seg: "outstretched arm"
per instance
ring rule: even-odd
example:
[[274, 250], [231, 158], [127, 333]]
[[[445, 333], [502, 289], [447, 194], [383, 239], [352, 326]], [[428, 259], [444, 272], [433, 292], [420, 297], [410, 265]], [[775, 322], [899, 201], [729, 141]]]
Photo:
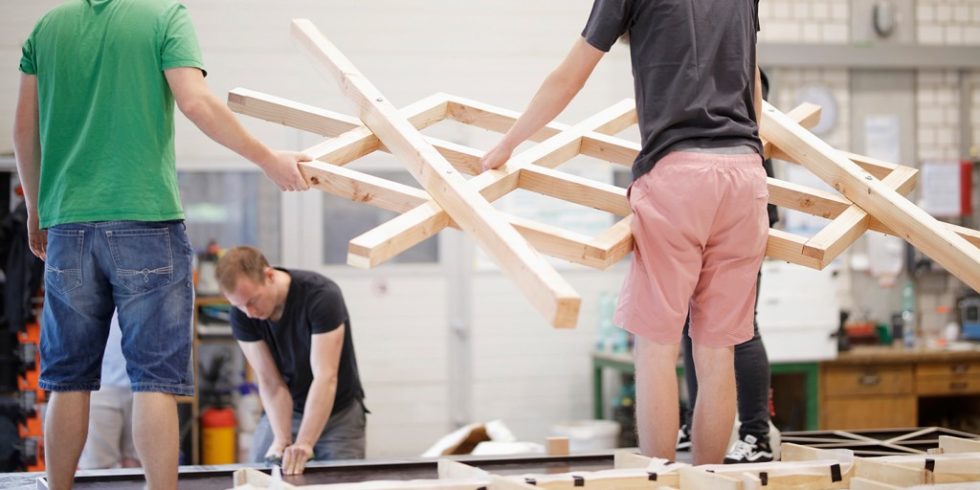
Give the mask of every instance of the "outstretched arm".
[[762, 92], [761, 73], [758, 64], [758, 58], [756, 58], [754, 92], [754, 106], [757, 122], [761, 124], [762, 116]]
[[481, 162], [483, 169], [495, 169], [503, 165], [511, 156], [515, 148], [555, 118], [570, 102], [581, 89], [599, 61], [605, 53], [589, 44], [584, 38], [579, 38], [560, 65], [548, 76], [539, 88], [523, 115], [519, 118], [499, 143], [484, 156]]
[[273, 151], [252, 136], [241, 124], [229, 108], [212, 94], [205, 81], [202, 73], [199, 69], [190, 67], [180, 67], [165, 70], [165, 75], [179, 109], [211, 139], [228, 148], [259, 166], [269, 178], [283, 191], [307, 190], [309, 187], [298, 170], [298, 162], [311, 161], [309, 157], [296, 152]]

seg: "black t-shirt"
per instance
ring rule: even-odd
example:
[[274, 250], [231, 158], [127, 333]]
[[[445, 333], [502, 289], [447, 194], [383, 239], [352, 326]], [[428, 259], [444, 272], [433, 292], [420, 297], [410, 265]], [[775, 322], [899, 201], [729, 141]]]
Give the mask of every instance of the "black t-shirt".
[[652, 169], [657, 161], [671, 151], [694, 148], [712, 148], [748, 146], [763, 154], [753, 102], [756, 59], [756, 43], [759, 24], [756, 0], [595, 0], [591, 14], [582, 35], [589, 44], [606, 52], [621, 36], [628, 31], [642, 145], [641, 150], [633, 166], [633, 178], [637, 179]]
[[312, 335], [326, 333], [334, 330], [343, 324], [345, 332], [339, 365], [336, 393], [332, 413], [345, 409], [353, 402], [364, 398], [353, 347], [351, 324], [341, 290], [335, 282], [319, 274], [307, 271], [279, 269], [290, 274], [291, 280], [282, 315], [278, 322], [250, 319], [239, 309], [231, 308], [231, 324], [234, 337], [238, 340], [248, 342], [265, 341], [292, 396], [294, 412], [302, 412], [313, 378], [310, 360], [312, 340]]

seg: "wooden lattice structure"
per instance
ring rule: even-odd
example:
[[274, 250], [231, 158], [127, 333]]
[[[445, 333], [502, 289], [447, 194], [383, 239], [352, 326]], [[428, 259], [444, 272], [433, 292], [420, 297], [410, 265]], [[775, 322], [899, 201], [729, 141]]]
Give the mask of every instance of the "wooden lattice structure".
[[[239, 88], [229, 93], [229, 106], [237, 112], [326, 136], [326, 140], [304, 151], [315, 160], [300, 167], [310, 185], [329, 193], [402, 214], [350, 241], [348, 264], [364, 268], [377, 266], [448, 227], [461, 228], [475, 240], [524, 293], [535, 308], [555, 327], [575, 327], [581, 298], [540, 253], [603, 270], [627, 255], [633, 247], [630, 231], [631, 211], [624, 188], [575, 176], [555, 169], [580, 154], [630, 167], [640, 149], [636, 143], [614, 136], [638, 122], [633, 101], [627, 99], [573, 126], [551, 123], [530, 139], [538, 144], [515, 156], [502, 168], [481, 173], [481, 150], [422, 135], [421, 130], [446, 119], [496, 132], [506, 132], [520, 114], [451, 95], [437, 94], [398, 110], [308, 20], [293, 21], [293, 34], [303, 48], [359, 108], [358, 118]], [[819, 120], [819, 107], [806, 103], [785, 115], [766, 103], [760, 127], [767, 155], [803, 165], [841, 194], [812, 189], [775, 179], [769, 179], [770, 203], [830, 219], [830, 223], [811, 238], [770, 229], [767, 256], [821, 270], [869, 228], [904, 238], [977, 291], [980, 287], [980, 232], [938, 221], [904, 198], [914, 187], [918, 170], [834, 149], [804, 129]], [[519, 188], [604, 211], [619, 217], [613, 226], [593, 237], [497, 212], [490, 203]], [[389, 181], [343, 166], [376, 151], [390, 152], [402, 162], [424, 190]]]

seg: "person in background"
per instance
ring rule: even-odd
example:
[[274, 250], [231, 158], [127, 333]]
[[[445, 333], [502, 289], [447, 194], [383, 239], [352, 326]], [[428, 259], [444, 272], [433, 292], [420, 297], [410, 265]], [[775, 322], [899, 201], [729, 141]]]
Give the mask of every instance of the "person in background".
[[265, 411], [255, 431], [251, 459], [281, 464], [285, 474], [301, 474], [308, 461], [363, 459], [365, 454], [366, 409], [353, 344], [350, 319], [339, 285], [315, 272], [271, 267], [260, 251], [250, 247], [234, 247], [219, 258], [215, 273], [222, 292], [232, 305], [231, 324], [233, 333], [257, 377], [260, 397]]
[[735, 414], [734, 346], [751, 339], [756, 280], [767, 242], [766, 204], [768, 197], [757, 119], [762, 106], [755, 50], [759, 25], [757, 0], [698, 0], [655, 2], [643, 0], [595, 0], [586, 26], [561, 64], [547, 77], [526, 110], [497, 145], [482, 158], [485, 170], [504, 166], [516, 147], [557, 116], [580, 90], [601, 58], [619, 38], [628, 37], [642, 146], [633, 166], [633, 181], [628, 194], [633, 213], [634, 254], [631, 268], [622, 290], [614, 322], [636, 335], [637, 425], [641, 452], [674, 461], [679, 427], [678, 385], [675, 371], [685, 319], [690, 311], [694, 358], [701, 390], [695, 407], [693, 431], [694, 464], [722, 463]]
[[134, 394], [134, 439], [150, 490], [177, 489], [179, 448], [178, 420], [175, 395], [193, 395], [194, 383], [191, 366], [192, 250], [186, 234], [177, 182], [174, 136], [174, 105], [209, 137], [259, 166], [282, 191], [308, 189], [297, 164], [310, 158], [295, 152], [275, 152], [252, 136], [206, 85], [204, 66], [195, 31], [185, 7], [173, 0], [68, 0], [42, 16], [24, 43], [19, 68], [21, 73], [14, 127], [14, 145], [18, 170], [27, 203], [29, 240], [32, 252], [46, 261], [39, 387], [51, 392], [45, 419], [45, 466], [50, 490], [69, 490], [87, 435], [90, 393], [100, 388], [100, 369], [113, 310], [117, 310], [122, 333], [122, 348]]

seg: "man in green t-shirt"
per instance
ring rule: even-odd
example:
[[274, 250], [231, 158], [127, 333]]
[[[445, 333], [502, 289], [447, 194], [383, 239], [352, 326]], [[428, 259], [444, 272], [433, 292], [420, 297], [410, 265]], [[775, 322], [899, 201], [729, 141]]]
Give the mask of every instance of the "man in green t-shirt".
[[283, 191], [308, 189], [297, 164], [309, 158], [295, 152], [274, 152], [247, 133], [229, 109], [209, 91], [196, 35], [185, 8], [174, 0], [70, 0], [45, 14], [23, 45], [22, 72], [15, 124], [15, 151], [29, 213], [28, 228], [32, 252], [46, 261], [40, 387], [53, 392], [47, 410], [45, 433], [46, 466], [50, 489], [70, 489], [88, 426], [89, 393], [99, 389], [100, 366], [113, 310], [118, 310], [123, 352], [134, 394], [135, 445], [145, 468], [150, 490], [177, 488], [178, 430], [175, 395], [193, 395], [193, 377], [190, 361], [192, 300], [191, 248], [186, 237], [175, 169], [173, 103], [208, 136], [256, 164]]

